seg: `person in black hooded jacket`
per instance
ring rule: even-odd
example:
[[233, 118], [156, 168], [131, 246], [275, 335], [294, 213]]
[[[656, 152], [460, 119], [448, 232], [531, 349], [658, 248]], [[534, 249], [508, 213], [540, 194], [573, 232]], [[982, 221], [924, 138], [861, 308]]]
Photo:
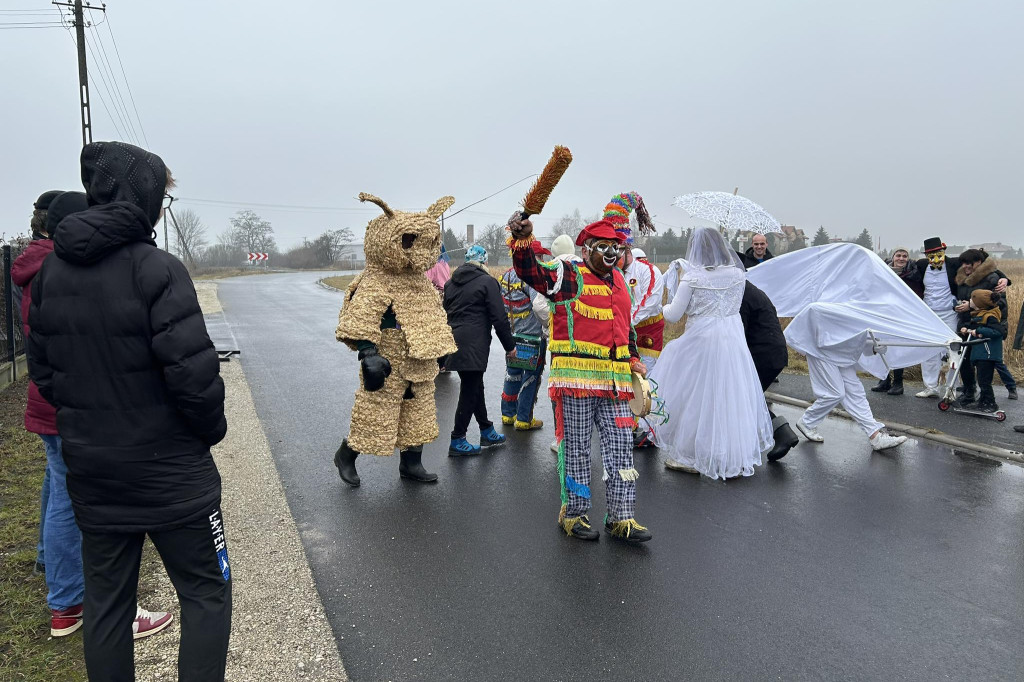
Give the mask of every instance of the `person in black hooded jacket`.
[[28, 353], [30, 373], [42, 396], [55, 407], [67, 470], [67, 486], [82, 537], [82, 556], [85, 576], [84, 649], [90, 680], [134, 679], [132, 623], [143, 540], [148, 535], [159, 552], [182, 605], [179, 679], [223, 680], [231, 617], [231, 580], [220, 508], [221, 480], [209, 449], [226, 435], [223, 382], [219, 375], [219, 359], [208, 335], [190, 275], [178, 259], [156, 247], [154, 227], [161, 218], [165, 189], [174, 183], [160, 157], [121, 142], [94, 142], [82, 148], [82, 178], [90, 208], [64, 218], [54, 236], [54, 254], [47, 258], [33, 282]]
[[[492, 326], [506, 352], [515, 349], [515, 342], [505, 310], [498, 281], [486, 271], [487, 253], [483, 247], [474, 244], [466, 251], [466, 263], [458, 268], [444, 287], [443, 302], [458, 350], [447, 360], [447, 369], [458, 372], [460, 379], [460, 392], [449, 449], [449, 456], [478, 455], [483, 447], [499, 446], [505, 442], [505, 436], [497, 433], [487, 415], [483, 378], [490, 350]], [[473, 445], [466, 440], [467, 429], [470, 421], [475, 416], [481, 432], [481, 446]]]

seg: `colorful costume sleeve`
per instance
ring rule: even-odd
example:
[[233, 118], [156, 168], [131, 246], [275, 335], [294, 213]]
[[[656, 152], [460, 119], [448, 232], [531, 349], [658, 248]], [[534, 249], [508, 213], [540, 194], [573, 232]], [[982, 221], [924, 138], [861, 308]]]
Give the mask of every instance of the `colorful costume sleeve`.
[[510, 240], [509, 244], [512, 256], [514, 270], [521, 280], [528, 286], [552, 300], [557, 302], [575, 297], [577, 293], [577, 281], [576, 270], [571, 264], [556, 260], [549, 263], [541, 263], [535, 258], [535, 253], [530, 246], [534, 240], [532, 236], [525, 240]]

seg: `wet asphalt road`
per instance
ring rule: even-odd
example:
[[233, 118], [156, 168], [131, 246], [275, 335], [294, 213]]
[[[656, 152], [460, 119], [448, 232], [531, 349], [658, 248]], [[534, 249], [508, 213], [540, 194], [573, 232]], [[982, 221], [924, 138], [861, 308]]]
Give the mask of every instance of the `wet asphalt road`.
[[[825, 444], [802, 443], [780, 463], [759, 468], [754, 477], [722, 483], [665, 470], [656, 451], [638, 452], [638, 519], [655, 533], [646, 547], [626, 547], [603, 536], [598, 544], [571, 541], [555, 526], [559, 503], [550, 428], [530, 434], [509, 433], [509, 444], [475, 459], [447, 458], [447, 442], [457, 394], [457, 377], [439, 376], [437, 390], [442, 439], [426, 447], [424, 461], [441, 481], [430, 486], [399, 480], [397, 458], [358, 458], [363, 487], [351, 490], [339, 480], [330, 458], [346, 431], [357, 378], [356, 356], [332, 338], [342, 295], [315, 286], [315, 276], [304, 273], [228, 279], [220, 283], [219, 295], [242, 352], [241, 360], [347, 670], [353, 680], [1020, 679], [1024, 670], [1024, 469], [914, 441], [884, 455], [872, 454], [864, 436], [848, 421], [833, 419], [822, 426]], [[503, 366], [496, 342], [486, 380], [492, 419], [497, 416]], [[603, 486], [595, 485], [595, 518], [604, 512]], [[549, 402], [539, 401], [539, 416], [551, 424]], [[780, 411], [793, 419], [800, 410], [783, 407]]]

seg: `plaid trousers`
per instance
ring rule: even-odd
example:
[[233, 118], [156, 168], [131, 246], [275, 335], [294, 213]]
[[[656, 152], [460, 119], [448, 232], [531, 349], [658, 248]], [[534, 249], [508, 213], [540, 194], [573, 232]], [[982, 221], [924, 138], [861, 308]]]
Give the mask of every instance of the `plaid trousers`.
[[598, 426], [605, 484], [608, 521], [618, 521], [633, 518], [636, 504], [636, 472], [634, 468], [632, 431], [634, 419], [626, 401], [608, 398], [560, 396], [561, 415], [565, 464], [565, 490], [568, 494], [566, 517], [582, 516], [590, 509], [591, 443], [594, 423]]

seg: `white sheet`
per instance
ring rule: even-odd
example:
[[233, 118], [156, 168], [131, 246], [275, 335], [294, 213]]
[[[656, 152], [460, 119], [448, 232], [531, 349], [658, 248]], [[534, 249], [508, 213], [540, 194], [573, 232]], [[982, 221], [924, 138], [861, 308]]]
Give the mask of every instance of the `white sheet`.
[[[808, 248], [778, 256], [750, 269], [746, 278], [769, 296], [781, 317], [793, 317], [785, 332], [788, 344], [800, 353], [816, 357], [841, 367], [855, 365], [879, 378], [884, 378], [888, 369], [915, 366], [933, 356], [936, 348], [959, 340], [939, 317], [874, 253], [858, 245], [845, 243]], [[879, 343], [911, 343], [912, 347], [887, 347], [884, 360], [873, 352], [872, 333]]]

